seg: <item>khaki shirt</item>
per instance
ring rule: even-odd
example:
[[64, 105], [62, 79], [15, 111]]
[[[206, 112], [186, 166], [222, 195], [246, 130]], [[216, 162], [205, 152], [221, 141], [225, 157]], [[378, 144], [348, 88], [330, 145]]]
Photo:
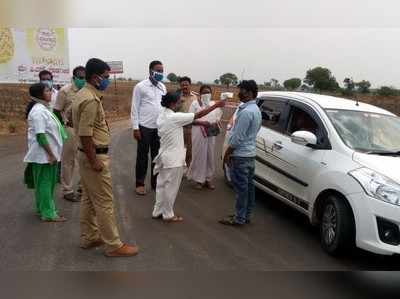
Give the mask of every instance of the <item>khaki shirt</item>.
[[181, 94], [180, 100], [180, 104], [179, 108], [177, 112], [179, 112], [188, 113], [189, 111], [190, 105], [191, 107], [192, 102], [198, 99], [198, 94], [194, 92], [190, 92], [192, 93], [188, 96]]
[[79, 90], [73, 82], [71, 83], [66, 85], [62, 88], [60, 90], [57, 95], [56, 101], [53, 109], [60, 111], [63, 119], [64, 124], [67, 125], [72, 126], [72, 103], [75, 99], [76, 95]]
[[[76, 98], [72, 104], [72, 112], [75, 134], [78, 136], [92, 137], [94, 143], [96, 147], [104, 147], [110, 145], [110, 133], [108, 125], [105, 118], [105, 114], [101, 100], [103, 94], [88, 83], [76, 94]], [[79, 141], [79, 146], [82, 147], [80, 139]]]

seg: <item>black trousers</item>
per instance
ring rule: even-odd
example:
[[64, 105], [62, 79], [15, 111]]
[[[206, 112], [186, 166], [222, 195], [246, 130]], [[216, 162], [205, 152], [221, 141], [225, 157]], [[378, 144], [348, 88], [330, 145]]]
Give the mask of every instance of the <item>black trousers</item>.
[[[160, 147], [160, 141], [157, 129], [152, 129], [141, 126], [139, 128], [141, 135], [141, 139], [138, 143], [137, 149], [136, 168], [136, 187], [144, 186], [147, 173], [148, 166], [149, 160], [148, 162], [149, 150], [151, 156], [152, 162], [158, 154]], [[154, 163], [151, 163], [151, 185], [153, 189], [156, 189], [156, 177], [154, 174]]]

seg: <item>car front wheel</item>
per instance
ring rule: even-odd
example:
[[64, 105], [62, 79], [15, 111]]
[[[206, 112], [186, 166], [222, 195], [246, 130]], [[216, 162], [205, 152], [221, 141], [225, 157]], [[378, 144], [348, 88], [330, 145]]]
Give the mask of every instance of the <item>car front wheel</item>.
[[353, 217], [349, 207], [348, 207], [343, 199], [334, 195], [330, 195], [325, 201], [323, 205], [321, 215], [320, 232], [321, 244], [324, 250], [331, 255], [339, 255], [350, 249], [354, 246], [354, 228]]

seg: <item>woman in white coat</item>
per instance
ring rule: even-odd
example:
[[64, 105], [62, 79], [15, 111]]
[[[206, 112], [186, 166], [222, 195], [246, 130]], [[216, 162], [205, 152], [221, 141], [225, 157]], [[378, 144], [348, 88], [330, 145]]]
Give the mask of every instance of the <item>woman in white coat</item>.
[[59, 180], [58, 162], [60, 161], [63, 143], [67, 137], [63, 126], [55, 115], [50, 111], [51, 94], [51, 90], [43, 83], [32, 84], [29, 91], [31, 100], [27, 108], [26, 115], [28, 123], [28, 149], [24, 161], [27, 165], [25, 172], [24, 180], [29, 189], [35, 189], [36, 212], [43, 222], [64, 222], [66, 219], [58, 214], [55, 205], [54, 195], [55, 187]]
[[163, 108], [157, 121], [158, 131], [160, 138], [160, 148], [158, 156], [154, 159], [155, 167], [155, 173], [158, 174], [156, 192], [156, 201], [152, 215], [155, 220], [161, 218], [167, 222], [182, 222], [183, 218], [175, 215], [173, 209], [176, 197], [178, 193], [184, 171], [186, 154], [186, 150], [184, 144], [183, 127], [192, 124], [195, 120], [203, 117], [216, 109], [224, 106], [225, 102], [221, 101], [197, 113], [182, 113], [176, 112], [179, 106], [180, 96], [176, 93], [168, 93], [162, 97], [162, 104]]
[[[196, 182], [196, 188], [201, 189], [204, 187], [213, 190], [215, 187], [212, 182], [215, 170], [215, 151], [216, 137], [220, 131], [220, 127], [219, 122], [222, 116], [222, 109], [217, 109], [212, 112], [193, 124], [192, 129], [192, 161], [187, 174], [188, 179]], [[193, 101], [190, 107], [189, 112], [197, 113], [207, 108], [215, 102], [211, 102], [212, 96], [211, 86], [205, 85], [200, 86], [200, 97], [197, 101]]]

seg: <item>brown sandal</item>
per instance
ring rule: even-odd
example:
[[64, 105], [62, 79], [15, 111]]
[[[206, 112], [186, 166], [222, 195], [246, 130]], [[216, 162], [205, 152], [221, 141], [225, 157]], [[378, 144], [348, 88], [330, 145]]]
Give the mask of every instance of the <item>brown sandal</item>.
[[205, 187], [211, 190], [215, 190], [216, 187], [209, 181], [207, 181], [204, 183], [204, 187]]
[[183, 218], [179, 216], [175, 216], [169, 219], [163, 219], [164, 222], [169, 223], [179, 222], [183, 222]]

